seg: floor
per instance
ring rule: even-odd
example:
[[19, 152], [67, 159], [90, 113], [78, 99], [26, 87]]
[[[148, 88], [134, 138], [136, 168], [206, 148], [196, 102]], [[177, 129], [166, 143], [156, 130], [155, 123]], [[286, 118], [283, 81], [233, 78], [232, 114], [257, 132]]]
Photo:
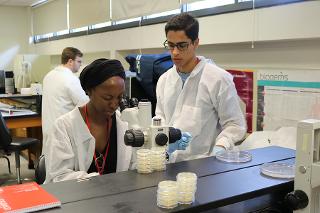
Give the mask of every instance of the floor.
[[[8, 158], [9, 158], [11, 165], [11, 174], [9, 173], [8, 166], [7, 162], [5, 158], [0, 158], [0, 186], [12, 185], [17, 184], [16, 176], [15, 161], [15, 157], [13, 152]], [[28, 161], [21, 156], [20, 157], [20, 164], [21, 169], [20, 173], [22, 178], [22, 183], [27, 182], [34, 181], [35, 176], [34, 169], [28, 169]]]

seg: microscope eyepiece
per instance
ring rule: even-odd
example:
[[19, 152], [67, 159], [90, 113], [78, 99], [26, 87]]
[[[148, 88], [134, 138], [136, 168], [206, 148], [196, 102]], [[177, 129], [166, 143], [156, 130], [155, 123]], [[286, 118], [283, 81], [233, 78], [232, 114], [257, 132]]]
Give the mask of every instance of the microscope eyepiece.
[[128, 97], [123, 97], [120, 102], [119, 105], [121, 113], [124, 109], [129, 108], [129, 101]]
[[139, 147], [143, 146], [144, 142], [144, 135], [142, 131], [141, 130], [137, 130], [129, 129], [131, 130], [126, 130], [124, 137], [124, 141], [127, 146], [138, 147]]
[[130, 107], [137, 107], [139, 103], [139, 100], [138, 99], [133, 97], [133, 99], [132, 97], [129, 101]]
[[176, 141], [181, 139], [182, 135], [180, 129], [177, 129], [173, 127], [170, 127], [169, 130], [169, 143], [172, 143], [176, 142]]

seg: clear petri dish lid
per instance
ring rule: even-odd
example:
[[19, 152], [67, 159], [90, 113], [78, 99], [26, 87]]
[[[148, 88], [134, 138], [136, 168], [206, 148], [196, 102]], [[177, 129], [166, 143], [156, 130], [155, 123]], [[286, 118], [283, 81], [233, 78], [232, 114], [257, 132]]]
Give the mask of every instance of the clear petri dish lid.
[[246, 151], [236, 151], [228, 150], [224, 150], [216, 153], [216, 158], [221, 161], [232, 163], [243, 163], [248, 162], [252, 160], [252, 154]]
[[275, 162], [271, 163], [266, 163], [260, 166], [260, 169], [261, 173], [267, 176], [275, 178], [285, 178], [289, 179], [294, 178], [295, 174], [295, 167], [294, 163], [286, 163]]

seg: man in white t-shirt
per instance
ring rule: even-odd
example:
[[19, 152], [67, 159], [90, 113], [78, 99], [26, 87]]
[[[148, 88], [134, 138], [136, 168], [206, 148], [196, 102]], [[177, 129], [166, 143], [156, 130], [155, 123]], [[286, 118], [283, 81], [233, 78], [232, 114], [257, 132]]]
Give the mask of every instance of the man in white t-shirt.
[[62, 115], [70, 111], [79, 105], [85, 104], [89, 99], [82, 88], [78, 77], [74, 73], [78, 72], [82, 62], [82, 57], [83, 55], [81, 51], [75, 48], [71, 47], [66, 47], [63, 51], [61, 57], [61, 65], [57, 67], [52, 70], [44, 77], [43, 84], [42, 111], [42, 122], [43, 142], [42, 155], [47, 153], [46, 149], [48, 145], [47, 138], [55, 120]]

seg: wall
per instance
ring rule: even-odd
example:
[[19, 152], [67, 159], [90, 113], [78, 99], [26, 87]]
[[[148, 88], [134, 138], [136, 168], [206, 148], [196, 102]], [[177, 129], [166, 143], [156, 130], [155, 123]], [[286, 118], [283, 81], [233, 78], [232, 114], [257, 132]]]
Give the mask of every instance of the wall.
[[[200, 43], [199, 54], [207, 56], [214, 59], [219, 64], [225, 67], [229, 66], [243, 68], [261, 66], [283, 66], [287, 67], [294, 66], [320, 68], [320, 61], [315, 57], [320, 54], [320, 50], [319, 45], [315, 44], [320, 40], [320, 30], [318, 22], [320, 18], [320, 1], [308, 1], [298, 3], [260, 9], [230, 13], [207, 17], [199, 18], [200, 26]], [[130, 53], [138, 53], [140, 48], [143, 53], [159, 53], [163, 51], [162, 44], [165, 39], [164, 28], [164, 24], [158, 24], [154, 25], [139, 27], [91, 35], [29, 45], [29, 51], [38, 54], [59, 54], [65, 46], [76, 46], [85, 53], [102, 52], [106, 51], [110, 52], [110, 57], [116, 57], [123, 61], [123, 57]], [[251, 41], [255, 42], [254, 48], [251, 48]]]
[[[89, 64], [96, 59], [101, 58], [110, 58], [110, 53], [106, 51], [104, 52], [98, 52], [86, 53], [84, 54], [82, 64], [79, 70], [80, 71], [75, 74], [78, 75], [79, 75], [84, 67]], [[45, 71], [43, 71], [44, 73], [45, 74], [51, 70], [52, 69], [61, 64], [61, 53], [60, 53], [56, 55], [51, 55], [50, 58], [51, 61], [50, 68]], [[62, 48], [61, 51], [62, 53]]]
[[[320, 18], [320, 1], [307, 1], [292, 4], [224, 14], [206, 17], [198, 18], [200, 25], [200, 46], [198, 50], [198, 54], [213, 59], [215, 63], [226, 69], [250, 69], [255, 71], [255, 75], [254, 88], [257, 88], [257, 71], [261, 69], [276, 70], [286, 69], [292, 72], [299, 70], [310, 70], [318, 73], [320, 69], [320, 29], [318, 21]], [[130, 68], [124, 59], [127, 54], [134, 53], [141, 53], [145, 54], [154, 53], [160, 53], [166, 50], [161, 46], [165, 40], [164, 28], [165, 23], [153, 25], [108, 32], [86, 36], [30, 45], [30, 50], [38, 54], [56, 54], [67, 45], [73, 45], [79, 48], [87, 54], [95, 52], [108, 51], [111, 57], [121, 60], [126, 68]], [[257, 89], [253, 91], [253, 131], [256, 127], [257, 111]]]
[[30, 17], [28, 9], [21, 7], [12, 7], [0, 6], [0, 69], [9, 70], [13, 70], [13, 63], [15, 56], [19, 53], [26, 53], [28, 50], [28, 41], [30, 33]]
[[[310, 70], [316, 72], [320, 71], [320, 29], [318, 21], [320, 17], [320, 1], [307, 1], [297, 3], [245, 11], [224, 14], [199, 18], [200, 26], [200, 46], [197, 53], [212, 59], [219, 65], [226, 69], [248, 69], [257, 70], [261, 69], [270, 70], [274, 69], [279, 70], [284, 69], [294, 72], [298, 70]], [[9, 23], [2, 21], [11, 15], [4, 15], [0, 9], [0, 19], [0, 26], [5, 29], [12, 25], [18, 26], [14, 32], [6, 33], [5, 37], [0, 42], [0, 53], [12, 46], [13, 40], [20, 45], [19, 52], [35, 55], [45, 55], [50, 58], [45, 58], [46, 68], [39, 68], [36, 72], [35, 79], [41, 82], [41, 78], [52, 68], [59, 64], [61, 50], [67, 46], [74, 46], [84, 52], [84, 66], [99, 57], [116, 58], [124, 62], [125, 69], [129, 67], [124, 58], [127, 54], [134, 53], [160, 53], [165, 51], [162, 45], [165, 39], [164, 29], [165, 23], [96, 34], [53, 41], [27, 45], [28, 27], [28, 22], [23, 24], [12, 18]], [[21, 14], [30, 15], [28, 11], [21, 10]], [[257, 100], [257, 91], [254, 91], [254, 100]], [[258, 113], [255, 105], [254, 114]], [[18, 13], [12, 10], [10, 14]]]
[[[199, 54], [212, 58], [221, 66], [239, 68], [274, 66], [288, 67], [319, 68], [320, 62], [316, 56], [320, 54], [319, 40], [320, 36], [320, 29], [317, 22], [320, 18], [320, 1], [308, 1], [292, 4], [260, 9], [218, 15], [214, 16], [199, 18], [200, 26], [200, 43]], [[0, 69], [13, 70], [13, 60], [16, 54], [59, 55], [65, 46], [76, 46], [89, 57], [114, 57], [124, 61], [124, 57], [130, 53], [139, 53], [141, 48], [142, 53], [159, 53], [164, 51], [162, 44], [165, 39], [164, 24], [159, 24], [91, 35], [35, 44], [28, 45], [28, 37], [30, 33], [30, 13], [28, 9], [20, 7], [1, 7], [0, 8], [0, 27], [1, 31], [0, 50]], [[251, 40], [255, 41], [254, 48], [251, 48]], [[126, 69], [129, 66], [125, 63]]]
[[[15, 56], [14, 61], [14, 66], [13, 66], [15, 78], [16, 87], [20, 90], [21, 84], [17, 83], [20, 81], [18, 79], [22, 77], [22, 69], [21, 64], [24, 62], [28, 62], [31, 64], [30, 77], [30, 82], [28, 83], [33, 83], [37, 82], [42, 83], [44, 76], [51, 70], [57, 66], [61, 64], [61, 52], [60, 54], [54, 55], [48, 55], [26, 54], [19, 54]], [[81, 68], [80, 66], [80, 71], [87, 65], [97, 58], [110, 58], [110, 56], [109, 52], [96, 52], [92, 53], [86, 53], [83, 58], [83, 62]], [[27, 88], [31, 85], [26, 85]], [[79, 72], [76, 74], [78, 75], [81, 73]]]

